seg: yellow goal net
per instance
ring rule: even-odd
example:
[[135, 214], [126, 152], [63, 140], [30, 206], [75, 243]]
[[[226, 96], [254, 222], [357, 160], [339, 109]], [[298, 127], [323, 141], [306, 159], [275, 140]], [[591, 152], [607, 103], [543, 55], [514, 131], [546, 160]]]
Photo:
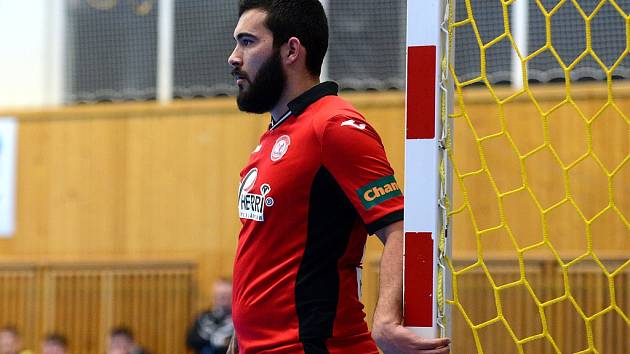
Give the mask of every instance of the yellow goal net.
[[[453, 254], [447, 261], [452, 280], [452, 293], [446, 298], [454, 354], [483, 353], [606, 353], [611, 354], [630, 353], [630, 87], [620, 73], [629, 63], [630, 35], [630, 2], [621, 1], [462, 0], [449, 7], [448, 36], [455, 60], [445, 65], [454, 85], [453, 112], [443, 118], [449, 138], [446, 147], [452, 172], [453, 192], [448, 211], [451, 227]], [[518, 1], [528, 1], [530, 26], [536, 25], [543, 39], [537, 44], [530, 39], [527, 46], [519, 45], [515, 27], [514, 12]], [[493, 67], [499, 53], [506, 52], [516, 60], [520, 84], [502, 85]], [[479, 15], [489, 6], [494, 6], [502, 29], [490, 36], [486, 16]], [[473, 76], [458, 70], [457, 60], [472, 60], [478, 64], [478, 72]], [[555, 79], [541, 79], [537, 69], [543, 60], [556, 71]], [[614, 21], [624, 30], [608, 37], [599, 31], [607, 21]], [[622, 40], [619, 51], [605, 57], [600, 53], [615, 38]], [[567, 48], [562, 36], [579, 37], [580, 46]], [[458, 52], [456, 42], [463, 41], [474, 49]], [[557, 19], [565, 15], [575, 19], [570, 26]], [[588, 81], [583, 74], [587, 69], [595, 73]]]

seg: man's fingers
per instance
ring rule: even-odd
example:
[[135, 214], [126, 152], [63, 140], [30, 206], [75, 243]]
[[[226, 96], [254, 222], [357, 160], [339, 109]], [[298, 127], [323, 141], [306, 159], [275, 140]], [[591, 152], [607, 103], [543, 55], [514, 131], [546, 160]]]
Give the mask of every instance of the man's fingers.
[[436, 349], [434, 350], [423, 351], [420, 353], [425, 354], [446, 354], [450, 353], [450, 349], [448, 347], [445, 347], [443, 348]]
[[446, 347], [450, 344], [450, 340], [447, 338], [438, 338], [432, 339], [422, 338], [418, 338], [416, 341], [417, 348], [420, 349], [433, 349]]
[[449, 349], [450, 339], [448, 338], [423, 338], [418, 336], [407, 328], [397, 325], [388, 329], [391, 331], [389, 336], [387, 336], [387, 340], [377, 341], [385, 353], [407, 353], [430, 354], [446, 354], [450, 353], [450, 347]]
[[418, 349], [434, 349], [443, 347], [447, 347], [450, 343], [450, 338], [423, 338], [418, 336], [411, 331], [407, 328], [401, 326], [400, 328], [405, 332], [405, 337], [411, 338]]

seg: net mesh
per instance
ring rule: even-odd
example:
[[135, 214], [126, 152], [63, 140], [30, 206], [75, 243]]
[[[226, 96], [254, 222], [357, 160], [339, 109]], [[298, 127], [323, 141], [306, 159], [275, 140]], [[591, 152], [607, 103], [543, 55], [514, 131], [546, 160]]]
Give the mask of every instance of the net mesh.
[[330, 1], [328, 11], [330, 31], [329, 62], [329, 76], [338, 82], [342, 88], [362, 90], [369, 89], [403, 89], [405, 77], [405, 62], [406, 2], [397, 0], [382, 1], [378, 0], [362, 0], [360, 4], [354, 1]]
[[[158, 50], [158, 30], [159, 2], [155, 0], [65, 0], [67, 5], [66, 102], [90, 102], [108, 100], [142, 100], [156, 98]], [[347, 90], [374, 90], [403, 89], [405, 77], [405, 48], [406, 2], [402, 0], [328, 1], [328, 11], [331, 36], [328, 59], [328, 76]], [[235, 94], [235, 89], [226, 60], [233, 47], [232, 33], [237, 20], [237, 0], [179, 0], [174, 2], [173, 55], [173, 95], [177, 98], [205, 97]], [[471, 14], [476, 19], [474, 24], [469, 21], [458, 27], [455, 51], [470, 54], [455, 57], [455, 70], [461, 82], [478, 79], [483, 75], [491, 84], [510, 83], [512, 47], [507, 37], [501, 37], [512, 14], [512, 6], [504, 7], [502, 1], [470, 0], [456, 0], [455, 22], [465, 21]], [[563, 65], [567, 66], [585, 50], [586, 36], [581, 11], [570, 0], [549, 14], [558, 0], [528, 1], [528, 54], [546, 48], [528, 61], [528, 80], [538, 82], [565, 81]], [[591, 48], [601, 62], [610, 67], [625, 49], [626, 21], [610, 3], [598, 8], [598, 0], [578, 1], [586, 16], [597, 9], [597, 14], [590, 23]], [[571, 71], [571, 80], [606, 80], [606, 74], [598, 61], [590, 55], [578, 61]], [[612, 74], [613, 79], [630, 78], [630, 60], [623, 60]], [[486, 46], [482, 62], [478, 40]], [[547, 36], [546, 19], [555, 30]], [[617, 0], [619, 7], [628, 6]], [[553, 50], [545, 44], [553, 43]]]
[[[156, 95], [158, 51], [157, 53], [159, 4], [157, 0], [65, 0], [67, 23], [67, 86], [66, 103], [117, 100], [137, 100], [154, 99]], [[338, 81], [343, 89], [350, 90], [404, 89], [405, 71], [405, 48], [406, 2], [402, 0], [369, 1], [330, 1], [328, 11], [331, 37], [329, 51], [329, 79]], [[234, 47], [233, 31], [238, 18], [238, 0], [178, 0], [174, 2], [173, 55], [173, 94], [175, 98], [192, 98], [235, 94], [235, 86], [226, 60]]]
[[[550, 26], [557, 29], [550, 33], [549, 39], [558, 55], [567, 65], [586, 49], [586, 36], [583, 18], [578, 6], [586, 16], [592, 14], [600, 2], [595, 0], [576, 1], [577, 6], [570, 1], [555, 10], [551, 16], [545, 15], [545, 11], [553, 9], [559, 0], [528, 0], [528, 32], [527, 51], [531, 53], [546, 46], [547, 41], [546, 20], [550, 20]], [[477, 34], [484, 45], [502, 34], [512, 15], [512, 6], [503, 7], [501, 1], [470, 0], [470, 8], [465, 0], [456, 0], [455, 22], [464, 21], [469, 18], [469, 8], [475, 19], [475, 28], [470, 22], [459, 26], [455, 50], [472, 54], [455, 58], [455, 66], [459, 79], [463, 82], [481, 76], [481, 66]], [[610, 66], [626, 48], [625, 20], [611, 4], [606, 4], [597, 10], [597, 15], [590, 24], [592, 48], [603, 62]], [[488, 48], [486, 52], [486, 79], [492, 83], [510, 83], [510, 78], [512, 49], [508, 40], [502, 40]], [[528, 80], [535, 82], [564, 81], [564, 72], [556, 57], [550, 52], [543, 52], [528, 62]], [[606, 75], [597, 62], [592, 60], [582, 60], [571, 72], [572, 80], [606, 80]], [[628, 61], [621, 63], [613, 75], [614, 79], [630, 78], [630, 66]], [[622, 8], [627, 5], [620, 1], [616, 3]], [[507, 11], [504, 17], [503, 9]]]
[[[584, 1], [530, 1], [530, 14], [538, 14], [530, 22], [531, 35], [527, 52], [519, 52], [511, 32], [510, 13], [517, 0], [457, 1], [457, 12], [450, 10], [449, 43], [455, 50], [455, 62], [449, 68], [455, 87], [455, 110], [445, 122], [446, 148], [453, 173], [454, 198], [446, 201], [454, 228], [455, 242], [477, 251], [472, 256], [447, 259], [454, 294], [446, 301], [453, 317], [453, 353], [630, 353], [630, 257], [626, 254], [630, 230], [630, 120], [627, 114], [628, 102], [627, 87], [614, 78], [625, 76], [630, 40], [630, 3], [610, 0]], [[518, 54], [522, 64], [525, 87], [518, 91], [499, 90], [495, 84], [502, 76], [488, 67], [507, 65], [496, 58], [508, 52]], [[604, 79], [599, 85], [586, 87], [575, 83], [586, 75]], [[547, 81], [557, 77], [565, 85], [552, 87], [530, 84], [533, 80]], [[461, 69], [470, 64], [479, 65], [474, 72]], [[455, 144], [451, 143], [450, 124], [454, 129]], [[602, 31], [603, 27], [616, 29], [614, 33]], [[609, 255], [616, 249], [622, 252], [615, 257]], [[449, 178], [442, 165], [442, 179]]]
[[236, 89], [227, 64], [227, 59], [233, 49], [234, 41], [232, 34], [238, 18], [238, 2], [233, 0], [215, 0], [211, 1], [195, 0], [183, 0], [175, 2], [174, 76], [174, 95], [181, 98], [213, 96], [223, 94], [234, 94]]
[[87, 102], [130, 99], [150, 99], [156, 97], [157, 71], [157, 24], [158, 8], [150, 1], [84, 0], [69, 0], [67, 4], [66, 61], [66, 102]]

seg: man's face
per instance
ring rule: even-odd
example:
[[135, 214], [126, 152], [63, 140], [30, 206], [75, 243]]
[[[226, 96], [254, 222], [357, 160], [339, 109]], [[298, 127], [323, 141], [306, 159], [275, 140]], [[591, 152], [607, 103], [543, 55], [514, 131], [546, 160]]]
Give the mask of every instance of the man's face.
[[232, 292], [232, 287], [229, 283], [221, 281], [215, 283], [213, 288], [214, 298], [214, 308], [221, 308], [225, 310], [231, 310]]
[[262, 113], [270, 111], [276, 104], [284, 91], [286, 79], [282, 66], [279, 49], [273, 49], [273, 34], [265, 25], [267, 13], [261, 10], [254, 9], [245, 12], [240, 18], [234, 32], [236, 43], [235, 49], [227, 60], [232, 67], [232, 72], [239, 90], [237, 98], [237, 103], [240, 110], [252, 113]]
[[133, 342], [127, 337], [123, 335], [115, 335], [110, 338], [109, 344], [109, 348], [108, 353], [111, 354], [126, 354], [130, 353], [133, 348]]
[[0, 354], [10, 354], [17, 353], [20, 349], [20, 345], [19, 340], [13, 333], [6, 331], [2, 331], [4, 332], [0, 332]]
[[42, 354], [65, 354], [66, 352], [65, 348], [61, 345], [57, 343], [49, 341], [45, 341], [42, 345]]

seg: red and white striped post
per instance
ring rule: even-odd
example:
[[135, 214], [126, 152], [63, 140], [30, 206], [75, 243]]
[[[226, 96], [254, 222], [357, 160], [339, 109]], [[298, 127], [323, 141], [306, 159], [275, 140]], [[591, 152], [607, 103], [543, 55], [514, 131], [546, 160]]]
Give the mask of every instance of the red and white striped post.
[[444, 0], [408, 0], [407, 11], [407, 87], [406, 110], [405, 173], [405, 215], [404, 268], [403, 287], [404, 325], [423, 337], [430, 338], [440, 336], [437, 321], [437, 279], [438, 241], [442, 220], [442, 216], [438, 203], [440, 184], [439, 166], [441, 153], [439, 138], [441, 133], [440, 104], [440, 56], [442, 52], [441, 25], [444, 13]]

